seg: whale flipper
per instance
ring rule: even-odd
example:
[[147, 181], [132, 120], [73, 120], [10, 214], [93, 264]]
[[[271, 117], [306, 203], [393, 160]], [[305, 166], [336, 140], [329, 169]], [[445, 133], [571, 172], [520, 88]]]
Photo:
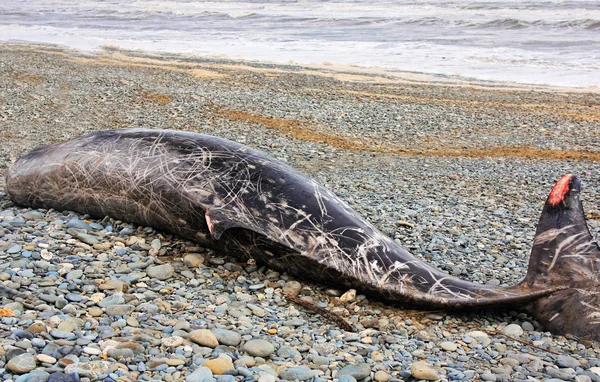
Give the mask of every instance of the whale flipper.
[[527, 275], [520, 285], [529, 288], [565, 288], [533, 301], [530, 312], [546, 328], [555, 333], [570, 334], [582, 337], [598, 339], [600, 331], [600, 280], [598, 272], [600, 268], [600, 249], [588, 229], [582, 204], [579, 197], [580, 191], [580, 182], [574, 175], [563, 175], [551, 191], [545, 204], [538, 225], [531, 254]]

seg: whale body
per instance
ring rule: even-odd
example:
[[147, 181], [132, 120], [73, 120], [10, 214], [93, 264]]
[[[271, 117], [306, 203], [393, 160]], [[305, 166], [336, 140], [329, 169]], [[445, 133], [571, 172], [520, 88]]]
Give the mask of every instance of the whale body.
[[388, 300], [434, 308], [460, 309], [470, 307], [527, 307], [536, 320], [556, 334], [568, 334], [599, 340], [600, 308], [598, 271], [600, 250], [588, 231], [579, 195], [581, 182], [573, 175], [564, 175], [554, 186], [544, 206], [534, 241], [527, 275], [519, 284], [505, 288], [473, 283], [451, 276], [416, 258], [361, 217], [335, 194], [289, 166], [255, 149], [214, 136], [168, 130], [138, 129], [121, 129], [105, 131], [42, 147], [22, 155], [9, 170], [6, 183], [8, 195], [17, 205], [73, 211], [99, 218], [107, 216], [168, 232], [220, 251], [235, 254], [243, 259], [253, 258], [273, 268], [318, 282], [357, 288]]

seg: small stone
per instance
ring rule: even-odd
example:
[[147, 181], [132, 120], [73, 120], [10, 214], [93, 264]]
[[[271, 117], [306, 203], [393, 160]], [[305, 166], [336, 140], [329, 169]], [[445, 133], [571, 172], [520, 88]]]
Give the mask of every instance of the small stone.
[[207, 367], [203, 366], [198, 366], [192, 373], [186, 377], [186, 382], [207, 382], [213, 380], [213, 374], [211, 370]]
[[297, 281], [290, 281], [286, 282], [283, 288], [283, 291], [285, 295], [289, 294], [293, 296], [297, 296], [300, 292], [302, 288], [302, 284]]
[[375, 372], [374, 379], [375, 381], [382, 382], [387, 382], [391, 378], [389, 374], [382, 370], [377, 370], [379, 371]]
[[83, 275], [84, 274], [82, 270], [74, 270], [67, 273], [66, 278], [68, 280], [75, 280], [80, 279]]
[[439, 344], [439, 345], [443, 350], [451, 352], [456, 351], [458, 347], [458, 345], [452, 342], [448, 341], [444, 341]]
[[38, 334], [44, 332], [45, 334], [46, 330], [46, 326], [43, 323], [39, 322], [38, 322], [31, 324], [26, 330], [33, 334]]
[[173, 336], [169, 337], [166, 337], [161, 340], [163, 346], [174, 348], [183, 345], [184, 341], [183, 337], [177, 336]]
[[197, 254], [193, 253], [195, 254], [188, 254], [184, 256], [183, 261], [185, 265], [191, 268], [196, 268], [201, 265], [204, 264], [205, 260], [204, 256], [200, 255], [202, 254]]
[[20, 252], [22, 248], [22, 246], [17, 244], [10, 247], [6, 250], [6, 253], [13, 254]]
[[116, 279], [110, 279], [99, 285], [98, 288], [101, 290], [115, 290], [119, 292], [126, 292], [128, 288], [128, 285], [124, 281]]
[[524, 331], [522, 327], [520, 325], [514, 324], [509, 324], [511, 325], [507, 325], [503, 330], [503, 333], [508, 336], [517, 337], [522, 335]]
[[106, 361], [92, 361], [90, 362], [78, 362], [67, 365], [64, 370], [65, 374], [70, 375], [77, 374], [81, 377], [87, 377], [93, 379], [98, 379], [98, 376], [109, 373], [110, 362]]
[[218, 347], [219, 343], [214, 333], [209, 330], [205, 329], [198, 329], [190, 332], [189, 337], [190, 340], [202, 346], [213, 348]]
[[154, 278], [162, 281], [170, 278], [174, 275], [175, 269], [171, 264], [163, 264], [161, 265], [153, 266], [149, 266], [146, 270], [148, 277]]
[[34, 358], [32, 354], [27, 353], [23, 353], [18, 355], [11, 358], [6, 364], [7, 369], [17, 374], [22, 374], [30, 372], [36, 368], [36, 363]]
[[314, 375], [312, 370], [306, 366], [298, 366], [284, 369], [280, 371], [279, 377], [284, 380], [289, 381], [295, 381], [297, 380], [302, 381], [311, 379]]
[[117, 360], [125, 359], [126, 360], [132, 359], [134, 358], [134, 354], [132, 350], [127, 348], [111, 348], [107, 350], [107, 354], [108, 356]]
[[[290, 346], [281, 346], [277, 351], [277, 356], [283, 358], [292, 358], [298, 355], [300, 355], [300, 352], [296, 349]], [[313, 358], [313, 363], [314, 361], [314, 356]]]
[[267, 357], [272, 354], [275, 350], [273, 345], [269, 341], [261, 339], [252, 339], [244, 344], [243, 349], [249, 354], [256, 357]]
[[57, 361], [57, 359], [49, 355], [43, 354], [38, 354], [35, 356], [35, 360], [38, 362], [42, 363], [55, 364]]
[[83, 352], [90, 355], [98, 355], [102, 353], [102, 350], [94, 347], [87, 346], [82, 349]]
[[115, 294], [108, 296], [104, 298], [100, 301], [98, 302], [98, 306], [102, 308], [107, 308], [105, 307], [116, 305], [120, 305], [122, 304], [126, 301], [121, 293], [115, 293]]
[[340, 382], [357, 382], [356, 378], [353, 377], [353, 376], [346, 374], [347, 375], [338, 376], [339, 379], [337, 380]]
[[562, 355], [558, 355], [556, 361], [556, 365], [561, 368], [572, 368], [574, 369], [580, 366], [580, 362], [576, 359], [570, 356]]
[[223, 329], [214, 329], [212, 332], [218, 341], [219, 344], [230, 346], [236, 346], [240, 344], [241, 340], [241, 335], [234, 331]]
[[28, 375], [27, 382], [44, 382], [49, 381], [50, 374], [40, 368], [37, 368], [29, 373]]
[[422, 361], [418, 361], [411, 364], [410, 370], [411, 374], [415, 379], [436, 381], [441, 379], [437, 372], [426, 363]]
[[185, 361], [181, 359], [173, 358], [165, 360], [165, 363], [170, 366], [176, 366], [185, 365]]
[[484, 381], [489, 381], [494, 382], [497, 380], [497, 376], [491, 372], [490, 371], [486, 371], [481, 374], [481, 379]]
[[77, 380], [72, 377], [61, 372], [55, 372], [51, 374], [50, 374], [48, 378], [47, 382], [77, 382]]
[[90, 307], [88, 310], [88, 314], [93, 317], [98, 317], [102, 315], [103, 314], [103, 310], [101, 308], [97, 307]]
[[208, 368], [212, 371], [213, 375], [221, 375], [227, 372], [236, 369], [230, 357], [226, 355], [222, 354], [217, 358], [206, 361], [203, 366]]
[[134, 310], [134, 306], [129, 304], [125, 304], [123, 305], [116, 305], [108, 306], [106, 309], [106, 314], [110, 316], [122, 316], [130, 314]]
[[95, 236], [85, 233], [77, 233], [76, 237], [81, 241], [85, 243], [90, 245], [94, 245], [99, 243], [99, 241]]
[[370, 375], [371, 371], [369, 364], [362, 363], [358, 364], [349, 365], [341, 369], [337, 374], [338, 378], [344, 375], [350, 375], [357, 380], [361, 380], [366, 378]]
[[340, 302], [341, 302], [345, 303], [354, 301], [356, 298], [356, 293], [357, 293], [355, 289], [350, 289], [346, 292], [339, 298]]
[[534, 331], [535, 329], [532, 323], [526, 321], [522, 323], [521, 326], [522, 327], [524, 331]]

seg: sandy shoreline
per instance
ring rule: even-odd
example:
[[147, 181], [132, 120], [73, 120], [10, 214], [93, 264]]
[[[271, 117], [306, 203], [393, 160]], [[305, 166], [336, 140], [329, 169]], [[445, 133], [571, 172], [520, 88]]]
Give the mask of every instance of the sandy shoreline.
[[[524, 275], [540, 208], [554, 181], [564, 173], [580, 174], [584, 185], [583, 198], [593, 236], [600, 234], [600, 93], [577, 90], [506, 86], [493, 83], [465, 84], [414, 77], [400, 80], [373, 73], [357, 73], [279, 65], [108, 50], [97, 54], [69, 51], [47, 46], [0, 45], [0, 183], [12, 160], [26, 150], [95, 131], [125, 127], [166, 128], [214, 134], [261, 149], [312, 176], [339, 195], [386, 234], [402, 243], [419, 257], [456, 276], [479, 283], [514, 284]], [[343, 306], [323, 288], [302, 280], [306, 295], [339, 311], [360, 331], [355, 339], [326, 326], [313, 315], [300, 313], [305, 325], [295, 329], [299, 334], [271, 334], [258, 316], [249, 316], [276, 347], [296, 346], [313, 336], [315, 344], [334, 343], [338, 350], [326, 366], [317, 366], [305, 350], [295, 364], [309, 365], [322, 378], [332, 380], [345, 364], [368, 362], [373, 377], [381, 370], [394, 380], [410, 379], [410, 365], [425, 359], [443, 379], [485, 380], [519, 380], [581, 375], [589, 376], [591, 367], [600, 366], [597, 343], [548, 334], [521, 311], [450, 314], [439, 312], [428, 315], [369, 301]], [[1, 216], [0, 254], [22, 264], [18, 250], [12, 258], [3, 252], [17, 245], [5, 237], [19, 237], [26, 248], [30, 233], [39, 230], [34, 220], [26, 229], [10, 226], [10, 220], [27, 212], [3, 198], [0, 190], [0, 205], [18, 215]], [[195, 317], [212, 329], [222, 324], [251, 336], [236, 319], [201, 310], [202, 304], [193, 303]], [[218, 271], [223, 289], [249, 287], [231, 275], [217, 262], [200, 270], [208, 281]], [[147, 246], [157, 239], [178, 249], [184, 247], [177, 239], [131, 227]], [[510, 323], [525, 328], [520, 342], [500, 334]], [[268, 325], [278, 325], [290, 303], [280, 299]], [[188, 358], [177, 371], [184, 380], [195, 364]], [[90, 257], [105, 256], [112, 244], [89, 249]], [[275, 369], [292, 364], [273, 355], [267, 363]], [[254, 305], [271, 310], [271, 300], [262, 300], [251, 292]], [[472, 330], [485, 331], [487, 340], [469, 342]], [[555, 358], [559, 353], [583, 360], [579, 366]], [[142, 379], [161, 378], [160, 372], [135, 371]], [[182, 311], [162, 312], [165, 323], [178, 317]], [[269, 284], [268, 275], [258, 274], [252, 282]], [[450, 341], [459, 347], [454, 350], [441, 350], [441, 343]], [[106, 240], [114, 234], [100, 230], [93, 235]], [[37, 219], [60, 219], [52, 213], [47, 217], [29, 214]], [[116, 277], [108, 266], [102, 278]], [[124, 268], [129, 260], [113, 255]], [[182, 267], [179, 257], [174, 261], [178, 269]], [[275, 287], [275, 297], [280, 296], [281, 288]]]

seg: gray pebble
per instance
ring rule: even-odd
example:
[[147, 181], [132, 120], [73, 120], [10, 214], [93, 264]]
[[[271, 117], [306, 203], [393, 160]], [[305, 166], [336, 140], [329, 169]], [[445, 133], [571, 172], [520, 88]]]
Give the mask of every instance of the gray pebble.
[[249, 341], [244, 344], [244, 350], [249, 354], [253, 356], [260, 357], [267, 357], [274, 352], [274, 346], [269, 341], [261, 339], [254, 339]]
[[223, 329], [214, 329], [212, 332], [217, 339], [219, 344], [231, 346], [236, 346], [240, 344], [242, 338], [241, 338], [240, 334], [234, 331]]
[[371, 374], [371, 369], [368, 364], [362, 363], [360, 364], [348, 365], [340, 370], [337, 375], [339, 379], [339, 377], [345, 375], [350, 375], [357, 380], [361, 380], [366, 378]]
[[281, 379], [291, 381], [299, 380], [302, 381], [307, 380], [313, 378], [313, 371], [309, 367], [305, 366], [299, 366], [297, 367], [293, 367], [281, 370], [279, 375]]

